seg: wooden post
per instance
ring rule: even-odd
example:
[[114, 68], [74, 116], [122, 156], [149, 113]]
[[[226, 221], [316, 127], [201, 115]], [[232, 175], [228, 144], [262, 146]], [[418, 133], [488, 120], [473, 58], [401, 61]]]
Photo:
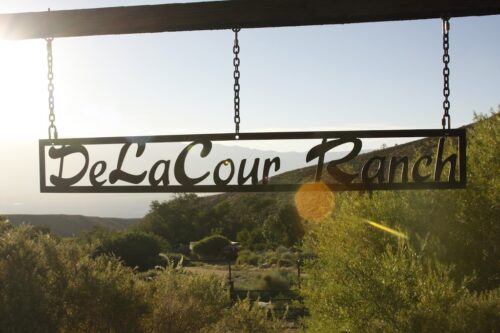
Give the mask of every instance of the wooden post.
[[0, 15], [0, 38], [15, 39], [28, 39], [54, 37], [66, 37], [182, 31], [240, 28], [257, 28], [333, 24], [440, 18], [444, 16], [456, 17], [500, 14], [500, 1], [496, 0], [333, 0], [234, 0], [232, 1], [214, 1], [172, 4], [69, 10], [45, 12], [6, 14]]

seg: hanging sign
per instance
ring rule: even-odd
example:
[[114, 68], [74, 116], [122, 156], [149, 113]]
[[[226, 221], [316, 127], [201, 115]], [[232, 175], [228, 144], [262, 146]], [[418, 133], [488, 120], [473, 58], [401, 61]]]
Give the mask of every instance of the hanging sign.
[[[306, 183], [322, 182], [332, 191], [428, 189], [449, 189], [466, 187], [466, 129], [444, 130], [401, 130], [318, 132], [241, 133], [237, 141], [234, 134], [213, 134], [65, 139], [39, 141], [40, 173], [40, 192], [51, 193], [129, 193], [152, 192], [265, 192], [296, 191]], [[239, 156], [227, 156], [214, 160], [216, 146], [233, 142], [266, 141], [272, 140], [303, 140], [309, 145], [303, 156], [303, 164], [312, 167], [311, 173], [304, 173], [304, 181], [286, 181], [287, 177], [275, 176], [287, 168], [278, 152], [267, 158]], [[381, 138], [422, 138], [419, 144], [411, 143], [362, 154], [364, 140]], [[310, 186], [311, 191], [326, 187]]]

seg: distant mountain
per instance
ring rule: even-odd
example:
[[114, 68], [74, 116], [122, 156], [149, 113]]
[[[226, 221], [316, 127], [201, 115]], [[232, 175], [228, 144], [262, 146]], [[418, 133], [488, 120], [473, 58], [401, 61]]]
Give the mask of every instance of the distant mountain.
[[115, 230], [121, 230], [138, 223], [141, 219], [106, 218], [77, 215], [5, 215], [4, 217], [10, 221], [14, 225], [29, 224], [34, 226], [47, 227], [55, 234], [63, 237], [76, 236], [83, 232], [92, 230], [95, 227], [103, 227]]

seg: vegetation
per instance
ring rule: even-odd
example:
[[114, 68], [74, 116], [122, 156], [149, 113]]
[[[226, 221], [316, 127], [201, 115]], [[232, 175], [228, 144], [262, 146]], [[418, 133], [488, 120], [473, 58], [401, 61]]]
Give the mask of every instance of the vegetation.
[[141, 317], [147, 312], [140, 283], [130, 269], [122, 266], [117, 259], [103, 257], [91, 259], [82, 248], [70, 242], [60, 241], [51, 236], [35, 232], [31, 227], [23, 227], [4, 229], [0, 236], [0, 332], [56, 332], [109, 331], [132, 332], [138, 329]]
[[[369, 194], [344, 194], [337, 197], [337, 209], [333, 217], [320, 224], [311, 225], [304, 245], [317, 254], [318, 258], [307, 261], [307, 280], [304, 292], [311, 315], [305, 322], [309, 332], [493, 332], [500, 327], [500, 276], [498, 272], [500, 228], [498, 221], [500, 214], [500, 179], [496, 170], [500, 169], [499, 141], [500, 116], [497, 112], [489, 118], [478, 117], [478, 123], [468, 130], [468, 184], [466, 190], [446, 191], [380, 192]], [[399, 238], [374, 227], [367, 220], [400, 231]]]
[[199, 241], [194, 243], [192, 249], [193, 253], [201, 258], [212, 259], [224, 258], [228, 254], [231, 243], [226, 237], [219, 235], [214, 235], [204, 238]]
[[[0, 220], [0, 332], [283, 332], [285, 323], [269, 311], [255, 305], [257, 294], [231, 305], [224, 274], [203, 274], [204, 266], [181, 268], [184, 256], [190, 256], [189, 243], [194, 241], [193, 253], [202, 258], [224, 257], [231, 240], [236, 240], [242, 245], [233, 271], [236, 289], [261, 289], [267, 291], [265, 302], [275, 296], [292, 294], [299, 300], [294, 266], [300, 258], [306, 263], [301, 292], [310, 314], [302, 320], [307, 332], [495, 332], [500, 326], [500, 249], [498, 243], [500, 236], [500, 178], [497, 172], [500, 168], [500, 113], [493, 113], [491, 117], [477, 116], [477, 123], [468, 129], [468, 184], [465, 190], [344, 193], [335, 196], [335, 212], [320, 222], [303, 221], [298, 215], [291, 194], [231, 194], [208, 197], [181, 195], [168, 202], [153, 202], [147, 215], [140, 224], [120, 232], [98, 227], [75, 238], [58, 238], [42, 227], [18, 226]], [[313, 167], [282, 174], [277, 181], [303, 181], [315, 176]], [[424, 140], [396, 148], [414, 151], [428, 148]], [[302, 314], [302, 305], [297, 300], [295, 309]], [[368, 158], [368, 153], [352, 163]]]
[[283, 246], [279, 246], [274, 250], [257, 251], [253, 251], [246, 249], [239, 251], [237, 259], [237, 265], [243, 265], [258, 266], [262, 268], [281, 267], [296, 267], [299, 256], [298, 252], [294, 252], [291, 250]]
[[279, 332], [284, 323], [277, 319], [267, 320], [267, 311], [253, 306], [247, 301], [241, 301], [229, 309], [229, 297], [220, 280], [210, 276], [190, 274], [181, 268], [169, 267], [155, 271], [147, 277], [125, 266], [115, 258], [103, 255], [93, 258], [90, 249], [75, 242], [60, 239], [35, 231], [30, 226], [14, 227], [3, 221], [0, 225], [0, 332], [171, 332], [224, 332], [236, 332], [254, 332], [257, 327], [263, 332]]
[[303, 237], [304, 233], [302, 222], [293, 205], [283, 201], [278, 197], [251, 195], [205, 197], [201, 198], [193, 194], [180, 195], [171, 201], [160, 203], [155, 201], [151, 205], [149, 212], [137, 227], [138, 230], [158, 235], [168, 242], [176, 252], [187, 253], [189, 243], [214, 235], [221, 235], [231, 240], [236, 240], [247, 248], [259, 250], [268, 249], [273, 249], [279, 245], [291, 246], [295, 244]]
[[248, 333], [260, 333], [283, 332], [285, 325], [282, 321], [273, 316], [271, 321], [269, 319], [266, 311], [263, 311], [257, 307], [247, 299], [239, 302], [234, 306], [226, 310], [222, 314], [222, 319], [218, 321], [203, 331], [205, 333], [217, 332], [220, 333], [233, 333], [237, 332]]
[[119, 257], [127, 266], [144, 271], [152, 268], [165, 262], [159, 254], [169, 250], [169, 244], [159, 236], [135, 230], [116, 233], [111, 233], [101, 239], [101, 243], [94, 252], [95, 256], [104, 254]]

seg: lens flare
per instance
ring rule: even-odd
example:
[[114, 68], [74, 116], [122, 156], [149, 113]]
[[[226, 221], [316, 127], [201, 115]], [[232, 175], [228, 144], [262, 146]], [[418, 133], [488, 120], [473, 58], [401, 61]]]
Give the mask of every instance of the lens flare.
[[320, 221], [332, 214], [334, 210], [335, 206], [334, 194], [332, 192], [324, 183], [318, 182], [320, 183], [309, 183], [302, 185], [295, 195], [295, 204], [298, 214], [304, 219], [310, 221]]
[[378, 229], [386, 232], [400, 238], [406, 239], [408, 238], [406, 234], [403, 233], [391, 228], [381, 224], [372, 221], [366, 220], [362, 220], [365, 222], [374, 227]]

